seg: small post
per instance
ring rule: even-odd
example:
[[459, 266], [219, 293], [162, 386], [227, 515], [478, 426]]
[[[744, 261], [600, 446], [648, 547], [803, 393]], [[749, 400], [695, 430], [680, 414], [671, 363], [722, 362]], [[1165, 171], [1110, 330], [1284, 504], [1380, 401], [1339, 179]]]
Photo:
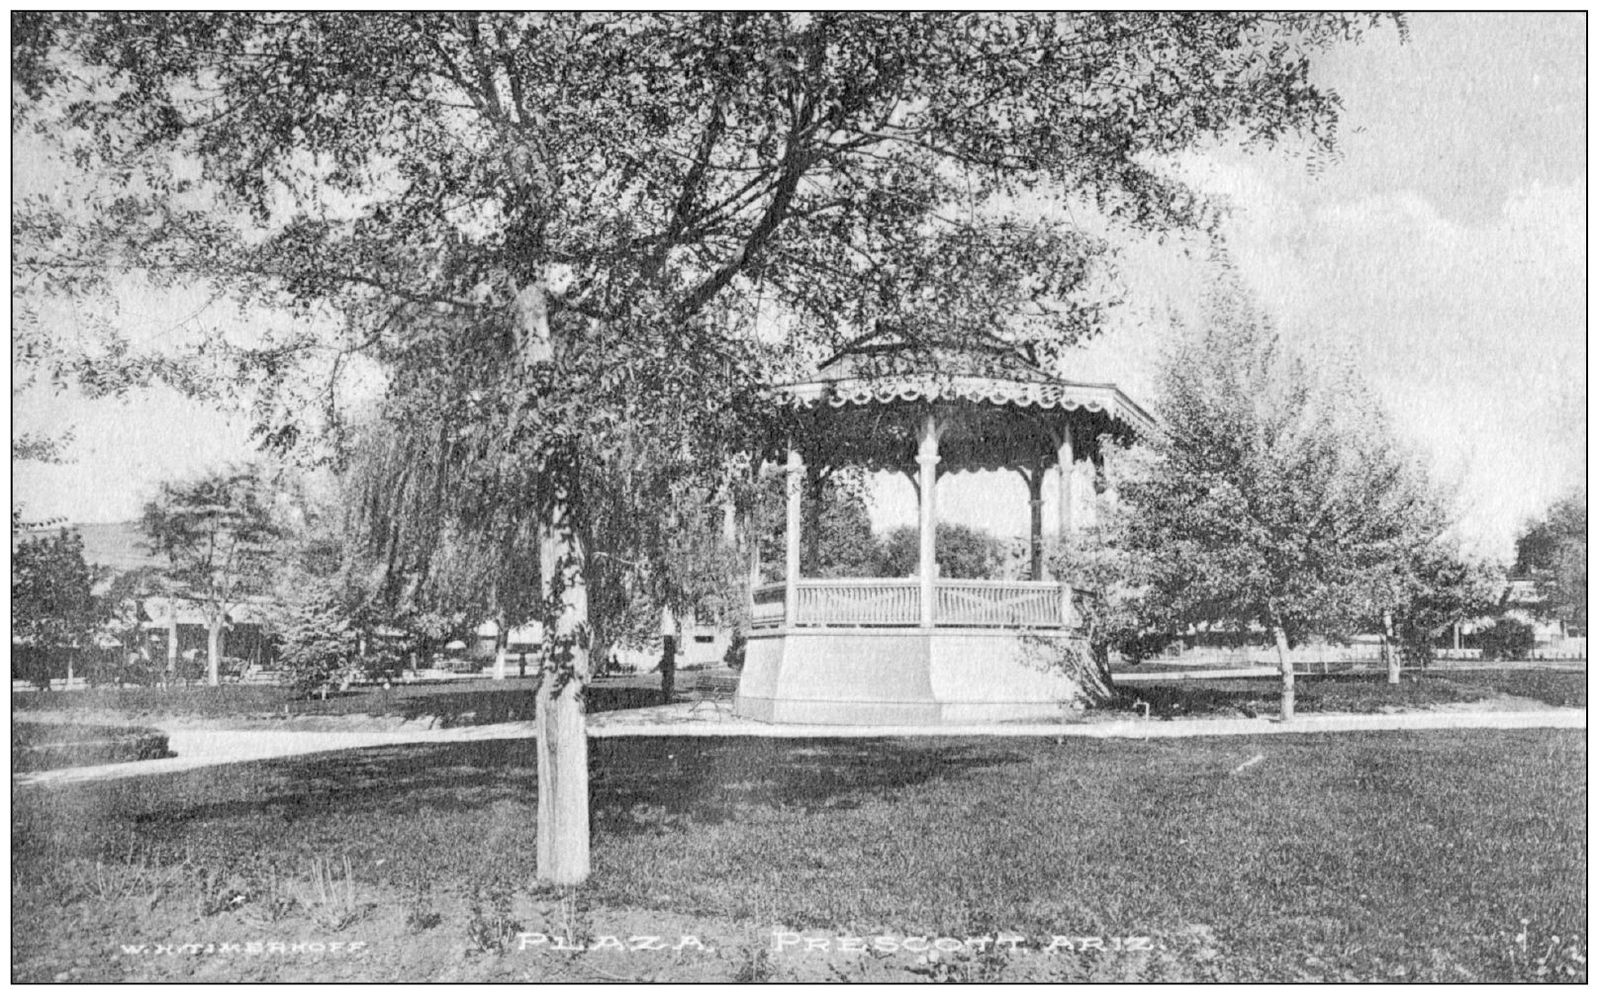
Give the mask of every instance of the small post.
[[1394, 639], [1392, 614], [1388, 611], [1383, 614], [1384, 636], [1384, 641], [1387, 669], [1387, 682], [1391, 685], [1400, 685], [1401, 658], [1399, 650]]

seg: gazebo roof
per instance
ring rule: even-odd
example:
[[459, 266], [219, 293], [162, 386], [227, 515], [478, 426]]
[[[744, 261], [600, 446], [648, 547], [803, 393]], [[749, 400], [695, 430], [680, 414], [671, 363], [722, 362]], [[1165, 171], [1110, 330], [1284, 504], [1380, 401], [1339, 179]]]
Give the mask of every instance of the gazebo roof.
[[776, 386], [798, 409], [893, 406], [904, 403], [958, 402], [997, 408], [1077, 411], [1102, 415], [1122, 431], [1139, 437], [1156, 431], [1156, 419], [1113, 384], [1077, 382], [1053, 377], [1037, 365], [1030, 350], [985, 334], [958, 342], [914, 340], [894, 332], [877, 332], [854, 342], [821, 364], [815, 379]]

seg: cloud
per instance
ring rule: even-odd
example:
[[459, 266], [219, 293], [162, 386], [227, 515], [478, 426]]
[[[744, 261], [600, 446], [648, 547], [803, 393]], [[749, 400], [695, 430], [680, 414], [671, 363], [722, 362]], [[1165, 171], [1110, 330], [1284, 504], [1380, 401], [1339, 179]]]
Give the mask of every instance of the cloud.
[[1296, 204], [1260, 183], [1260, 195], [1242, 204], [1232, 238], [1242, 268], [1289, 333], [1347, 351], [1381, 394], [1402, 432], [1434, 454], [1439, 472], [1461, 478], [1465, 503], [1464, 528], [1484, 551], [1506, 555], [1518, 524], [1550, 502], [1584, 466], [1583, 406], [1570, 402], [1585, 395], [1585, 194], [1579, 187], [1536, 187], [1512, 192], [1498, 213], [1478, 225], [1452, 220], [1418, 191], [1400, 190], [1354, 200]]

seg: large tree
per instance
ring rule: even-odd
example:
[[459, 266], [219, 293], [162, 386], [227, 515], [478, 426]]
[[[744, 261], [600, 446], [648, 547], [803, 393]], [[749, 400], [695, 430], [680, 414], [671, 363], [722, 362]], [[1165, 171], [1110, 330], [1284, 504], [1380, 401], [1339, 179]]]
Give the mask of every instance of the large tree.
[[1544, 600], [1543, 612], [1553, 619], [1574, 623], [1583, 628], [1587, 625], [1587, 586], [1588, 552], [1587, 509], [1585, 488], [1581, 487], [1562, 497], [1552, 505], [1546, 514], [1531, 521], [1516, 539], [1515, 573], [1536, 580]]
[[273, 517], [270, 497], [255, 468], [244, 468], [210, 474], [190, 481], [162, 483], [155, 499], [146, 504], [139, 524], [153, 553], [166, 555], [170, 564], [165, 573], [171, 596], [201, 608], [207, 627], [207, 671], [209, 685], [219, 685], [223, 633], [232, 615], [252, 597], [266, 592], [273, 565], [275, 543], [281, 532]]
[[[15, 127], [37, 127], [65, 145], [61, 158], [107, 179], [103, 209], [88, 215], [47, 199], [24, 204], [15, 227], [19, 273], [54, 288], [135, 267], [156, 276], [205, 281], [241, 298], [342, 321], [332, 337], [305, 324], [249, 344], [207, 344], [266, 393], [258, 429], [267, 443], [290, 444], [304, 435], [302, 399], [285, 389], [295, 362], [317, 352], [333, 372], [355, 353], [376, 359], [388, 374], [384, 416], [402, 456], [368, 513], [393, 571], [423, 572], [446, 528], [490, 537], [506, 569], [537, 563], [540, 593], [498, 591], [504, 601], [540, 600], [552, 641], [539, 715], [539, 875], [574, 882], [587, 875], [585, 738], [580, 697], [601, 591], [621, 584], [632, 552], [604, 547], [595, 525], [650, 517], [657, 496], [627, 490], [628, 476], [658, 456], [671, 474], [730, 491], [727, 455], [760, 445], [760, 382], [773, 369], [791, 369], [880, 322], [939, 336], [994, 330], [1053, 354], [1091, 330], [1101, 299], [1094, 278], [1107, 241], [1073, 224], [1088, 215], [1148, 232], [1211, 227], [1215, 207], [1158, 169], [1163, 157], [1226, 136], [1259, 143], [1304, 133], [1323, 151], [1333, 142], [1339, 100], [1312, 80], [1308, 61], [1323, 46], [1357, 37], [1370, 19], [1298, 14], [524, 14], [287, 13], [14, 15]], [[90, 361], [205, 386], [114, 337]], [[77, 357], [59, 365], [69, 373], [99, 370]]]
[[70, 650], [88, 642], [103, 618], [92, 592], [95, 574], [84, 558], [82, 537], [63, 528], [56, 535], [22, 539], [12, 550], [11, 581], [12, 643], [28, 648], [44, 669], [62, 649]]
[[1381, 408], [1352, 368], [1311, 360], [1291, 347], [1233, 278], [1213, 294], [1206, 323], [1177, 336], [1165, 357], [1158, 406], [1163, 430], [1147, 452], [1122, 464], [1119, 547], [1126, 557], [1120, 566], [1136, 584], [1134, 617], [1145, 632], [1173, 634], [1202, 623], [1242, 632], [1261, 627], [1275, 642], [1283, 678], [1282, 713], [1290, 719], [1293, 707], [1291, 647], [1310, 635], [1343, 636], [1396, 607], [1449, 527], [1444, 504], [1415, 460], [1399, 445]]

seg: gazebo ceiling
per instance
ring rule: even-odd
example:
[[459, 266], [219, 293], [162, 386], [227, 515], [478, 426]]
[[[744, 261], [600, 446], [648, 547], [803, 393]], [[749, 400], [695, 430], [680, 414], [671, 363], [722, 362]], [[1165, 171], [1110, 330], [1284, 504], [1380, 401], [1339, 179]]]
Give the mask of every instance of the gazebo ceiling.
[[816, 379], [776, 387], [793, 408], [791, 430], [809, 457], [878, 470], [913, 469], [918, 430], [927, 412], [936, 415], [940, 429], [939, 449], [944, 470], [989, 470], [1054, 464], [1059, 439], [1068, 424], [1079, 453], [1091, 453], [1102, 434], [1127, 440], [1157, 431], [1155, 420], [1115, 385], [1073, 382], [1051, 377], [1018, 348], [989, 336], [954, 345], [916, 342], [891, 334], [877, 334], [855, 343], [821, 365]]

